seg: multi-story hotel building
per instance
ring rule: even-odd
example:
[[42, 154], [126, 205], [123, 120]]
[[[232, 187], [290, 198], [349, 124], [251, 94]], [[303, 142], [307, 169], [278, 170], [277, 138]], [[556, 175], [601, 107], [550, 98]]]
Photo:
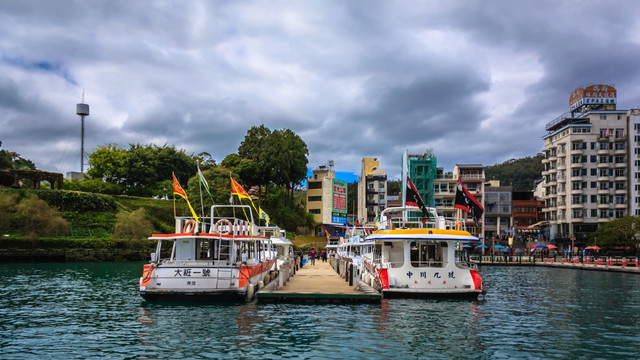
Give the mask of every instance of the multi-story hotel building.
[[[629, 211], [630, 158], [639, 159], [636, 148], [639, 138], [632, 142], [629, 128], [627, 110], [616, 110], [617, 92], [613, 86], [605, 85], [592, 85], [587, 87], [576, 89], [570, 96], [570, 111], [560, 116], [545, 126], [548, 134], [544, 136], [543, 182], [544, 192], [543, 196], [545, 220], [549, 222], [550, 240], [555, 240], [566, 249], [573, 243], [576, 246], [583, 246], [591, 232], [595, 231], [600, 224], [628, 215]], [[640, 163], [635, 163], [634, 169], [639, 169]], [[638, 179], [634, 178], [633, 183], [637, 183]], [[636, 132], [636, 137], [640, 136], [640, 132]]]
[[[484, 182], [484, 166], [477, 164], [469, 165], [463, 164], [459, 164], [454, 167], [453, 172], [444, 172], [442, 168], [437, 168], [432, 188], [425, 190], [433, 200], [433, 205], [426, 204], [429, 206], [434, 206], [439, 215], [448, 218], [457, 218], [459, 210], [454, 208], [457, 184], [459, 177], [462, 182], [481, 205], [483, 204], [485, 191]], [[484, 233], [485, 216], [478, 225], [474, 223], [467, 213], [460, 211], [460, 216], [466, 220], [466, 227], [472, 234], [482, 238]]]
[[375, 225], [376, 218], [387, 206], [387, 176], [379, 167], [379, 162], [377, 158], [362, 158], [361, 173], [358, 184], [358, 195], [357, 218], [362, 226], [371, 226]]
[[444, 172], [443, 168], [437, 168], [437, 173], [434, 182], [433, 192], [434, 204], [439, 216], [442, 216], [446, 218], [455, 218], [456, 214], [456, 210], [454, 207], [456, 191], [458, 180], [454, 175], [453, 172]]
[[347, 181], [336, 179], [333, 167], [333, 161], [329, 161], [329, 166], [322, 165], [312, 171], [312, 176], [307, 179], [307, 196], [306, 211], [312, 214], [317, 225], [315, 231], [315, 235], [324, 237], [327, 232], [332, 236], [339, 236], [340, 233], [344, 233], [344, 228], [347, 223]]
[[628, 126], [629, 159], [629, 215], [633, 215], [640, 216], [640, 108], [628, 110], [627, 117]]

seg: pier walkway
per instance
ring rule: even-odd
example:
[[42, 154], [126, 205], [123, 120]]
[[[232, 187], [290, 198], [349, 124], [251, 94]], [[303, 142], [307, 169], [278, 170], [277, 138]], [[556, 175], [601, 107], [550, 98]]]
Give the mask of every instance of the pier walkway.
[[331, 266], [329, 261], [325, 262], [317, 260], [313, 266], [308, 262], [292, 276], [284, 286], [277, 288], [280, 282], [274, 281], [256, 293], [257, 303], [308, 303], [312, 304], [321, 303], [346, 303], [350, 304], [363, 303], [380, 303], [381, 295], [366, 284], [359, 282], [351, 287]]

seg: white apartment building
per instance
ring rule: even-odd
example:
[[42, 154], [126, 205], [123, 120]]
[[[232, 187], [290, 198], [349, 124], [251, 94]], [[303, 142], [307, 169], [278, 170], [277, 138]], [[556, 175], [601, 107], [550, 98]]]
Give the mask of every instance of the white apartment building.
[[638, 108], [629, 110], [627, 114], [628, 130], [629, 157], [629, 215], [633, 215], [640, 216], [640, 108]]
[[[617, 91], [612, 85], [592, 85], [587, 87], [577, 89], [570, 95], [570, 112], [565, 113], [546, 125], [547, 135], [543, 137], [545, 158], [543, 175], [544, 203], [543, 212], [548, 223], [551, 240], [557, 240], [559, 244], [570, 244], [572, 238], [576, 245], [583, 245], [590, 233], [596, 230], [599, 224], [629, 215], [629, 186], [630, 182], [629, 165], [630, 158], [639, 159], [633, 152], [638, 142], [632, 143], [629, 128], [627, 110], [616, 110]], [[636, 125], [636, 135], [640, 137], [640, 125]], [[640, 161], [635, 168], [640, 170]], [[640, 119], [634, 120], [640, 124]]]

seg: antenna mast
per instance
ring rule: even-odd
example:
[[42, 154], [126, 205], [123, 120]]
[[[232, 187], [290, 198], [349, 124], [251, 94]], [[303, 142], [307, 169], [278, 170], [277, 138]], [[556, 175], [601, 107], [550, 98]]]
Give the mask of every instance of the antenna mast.
[[89, 105], [84, 103], [84, 99], [85, 93], [83, 88], [82, 102], [76, 105], [76, 114], [81, 117], [81, 154], [80, 158], [81, 162], [81, 173], [85, 172], [84, 171], [84, 120], [85, 116], [89, 116]]

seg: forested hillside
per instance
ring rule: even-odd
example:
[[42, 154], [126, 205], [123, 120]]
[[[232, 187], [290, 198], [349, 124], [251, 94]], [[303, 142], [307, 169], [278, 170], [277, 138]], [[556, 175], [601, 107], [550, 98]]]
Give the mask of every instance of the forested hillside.
[[533, 190], [535, 180], [541, 179], [543, 168], [542, 160], [544, 155], [539, 154], [535, 156], [509, 160], [502, 163], [485, 167], [485, 178], [488, 180], [500, 180], [502, 186], [513, 186], [513, 190]]

